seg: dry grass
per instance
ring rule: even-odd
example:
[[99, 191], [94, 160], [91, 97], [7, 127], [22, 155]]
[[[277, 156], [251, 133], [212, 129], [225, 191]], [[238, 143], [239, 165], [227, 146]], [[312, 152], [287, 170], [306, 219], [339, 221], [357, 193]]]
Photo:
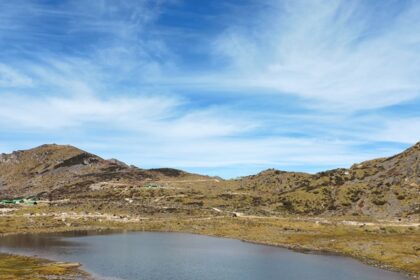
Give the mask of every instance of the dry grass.
[[55, 263], [44, 260], [29, 257], [4, 254], [0, 254], [0, 279], [5, 280], [21, 280], [25, 279], [32, 280], [45, 280], [60, 279], [64, 280], [77, 279], [91, 279], [87, 274], [68, 264], [62, 263]]

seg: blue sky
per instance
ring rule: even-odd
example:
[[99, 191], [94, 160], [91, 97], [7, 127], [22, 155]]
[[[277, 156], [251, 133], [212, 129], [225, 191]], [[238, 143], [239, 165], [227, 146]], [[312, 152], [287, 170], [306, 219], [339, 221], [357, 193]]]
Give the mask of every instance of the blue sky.
[[233, 177], [255, 173], [267, 168], [313, 172], [336, 167], [347, 167], [356, 162], [397, 153], [420, 140], [420, 2], [405, 0], [357, 1], [241, 0], [210, 1], [176, 0], [154, 1], [113, 0], [81, 1], [16, 0], [0, 1], [0, 153], [29, 148], [46, 143], [70, 144], [107, 158], [116, 158], [141, 167], [173, 167], [206, 174]]

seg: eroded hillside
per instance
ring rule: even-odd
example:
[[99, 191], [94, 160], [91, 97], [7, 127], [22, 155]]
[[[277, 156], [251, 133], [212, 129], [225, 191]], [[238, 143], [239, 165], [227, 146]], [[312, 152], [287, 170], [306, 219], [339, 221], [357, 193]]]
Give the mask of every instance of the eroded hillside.
[[124, 185], [143, 185], [145, 181], [157, 181], [166, 178], [199, 178], [203, 177], [178, 170], [169, 168], [148, 170], [140, 169], [133, 166], [129, 166], [124, 163], [114, 159], [106, 160], [72, 146], [51, 144], [53, 145], [43, 145], [30, 150], [20, 151], [16, 151], [10, 154], [0, 154], [0, 196], [4, 198], [31, 196], [32, 195], [43, 197], [56, 198], [63, 198], [67, 195], [79, 194], [89, 190], [89, 186], [104, 184], [116, 187]]
[[267, 170], [256, 175], [243, 178], [244, 189], [249, 189], [255, 192], [269, 193], [277, 198], [277, 209], [300, 214], [322, 214], [335, 215], [340, 214], [361, 215], [381, 217], [397, 217], [418, 216], [420, 212], [420, 142], [398, 155], [387, 158], [376, 159], [355, 164], [350, 169], [336, 169], [318, 173], [313, 175], [304, 173], [284, 172], [276, 170]]
[[289, 215], [367, 216], [379, 218], [406, 219], [415, 220], [419, 218], [420, 210], [420, 142], [409, 149], [392, 157], [372, 160], [356, 164], [348, 169], [338, 169], [312, 174], [282, 171], [270, 169], [255, 175], [233, 180], [225, 180], [215, 177], [201, 176], [174, 169], [155, 169], [147, 170], [127, 165], [117, 160], [105, 160], [99, 157], [71, 146], [45, 145], [29, 150], [0, 155], [0, 184], [1, 198], [11, 198], [35, 195], [52, 206], [62, 207], [69, 211], [82, 208], [88, 211], [124, 212], [139, 215], [145, 214], [160, 215], [181, 213], [186, 214], [219, 214], [268, 216]]

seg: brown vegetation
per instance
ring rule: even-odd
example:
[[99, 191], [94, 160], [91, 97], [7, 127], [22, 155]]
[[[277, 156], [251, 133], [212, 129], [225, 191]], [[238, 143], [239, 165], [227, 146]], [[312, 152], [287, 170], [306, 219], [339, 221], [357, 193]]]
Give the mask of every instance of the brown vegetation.
[[127, 165], [116, 160], [105, 160], [70, 146], [46, 145], [30, 150], [0, 155], [0, 197], [13, 198], [34, 195], [40, 199], [37, 206], [17, 205], [0, 207], [0, 233], [36, 232], [107, 228], [120, 229], [178, 231], [230, 237], [257, 242], [308, 250], [327, 251], [349, 255], [366, 261], [384, 265], [389, 268], [420, 274], [419, 242], [420, 188], [420, 142], [402, 153], [392, 157], [373, 160], [354, 165], [348, 169], [337, 169], [313, 174], [267, 170], [256, 175], [230, 180], [198, 175], [172, 169], [158, 169], [146, 170]]

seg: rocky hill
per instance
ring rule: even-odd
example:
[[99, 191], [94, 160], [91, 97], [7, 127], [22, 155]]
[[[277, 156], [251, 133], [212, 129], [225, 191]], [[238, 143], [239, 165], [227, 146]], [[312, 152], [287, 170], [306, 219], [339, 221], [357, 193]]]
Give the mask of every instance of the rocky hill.
[[20, 151], [16, 151], [10, 154], [0, 154], [0, 197], [4, 198], [30, 196], [34, 195], [36, 196], [63, 197], [67, 194], [80, 193], [86, 191], [88, 187], [96, 183], [106, 183], [111, 186], [120, 184], [142, 185], [145, 181], [156, 180], [167, 178], [202, 177], [201, 176], [187, 173], [179, 170], [166, 168], [149, 170], [141, 169], [133, 166], [129, 166], [124, 163], [114, 159], [106, 160], [72, 146], [51, 144], [53, 145], [44, 145], [28, 150]]
[[65, 205], [71, 209], [83, 207], [93, 211], [106, 210], [111, 212], [122, 211], [141, 214], [172, 213], [176, 212], [191, 213], [241, 213], [245, 215], [275, 216], [280, 215], [313, 215], [336, 216], [340, 215], [367, 216], [378, 218], [391, 218], [418, 219], [420, 215], [420, 142], [405, 151], [392, 157], [376, 159], [356, 164], [347, 169], [336, 169], [314, 174], [295, 172], [287, 172], [270, 169], [255, 175], [233, 180], [223, 180], [217, 177], [202, 176], [168, 168], [147, 170], [127, 165], [117, 160], [106, 160], [71, 146], [45, 145], [29, 150], [0, 155], [0, 198], [14, 198], [34, 195], [43, 200], [54, 201], [67, 201]]
[[305, 214], [343, 214], [385, 217], [402, 217], [420, 214], [420, 142], [405, 151], [392, 157], [371, 160], [356, 164], [348, 169], [336, 169], [318, 173], [313, 175], [311, 174], [279, 171], [273, 169], [264, 171], [256, 175], [243, 178], [242, 183], [244, 189], [269, 193], [277, 197], [278, 207], [292, 213]]

